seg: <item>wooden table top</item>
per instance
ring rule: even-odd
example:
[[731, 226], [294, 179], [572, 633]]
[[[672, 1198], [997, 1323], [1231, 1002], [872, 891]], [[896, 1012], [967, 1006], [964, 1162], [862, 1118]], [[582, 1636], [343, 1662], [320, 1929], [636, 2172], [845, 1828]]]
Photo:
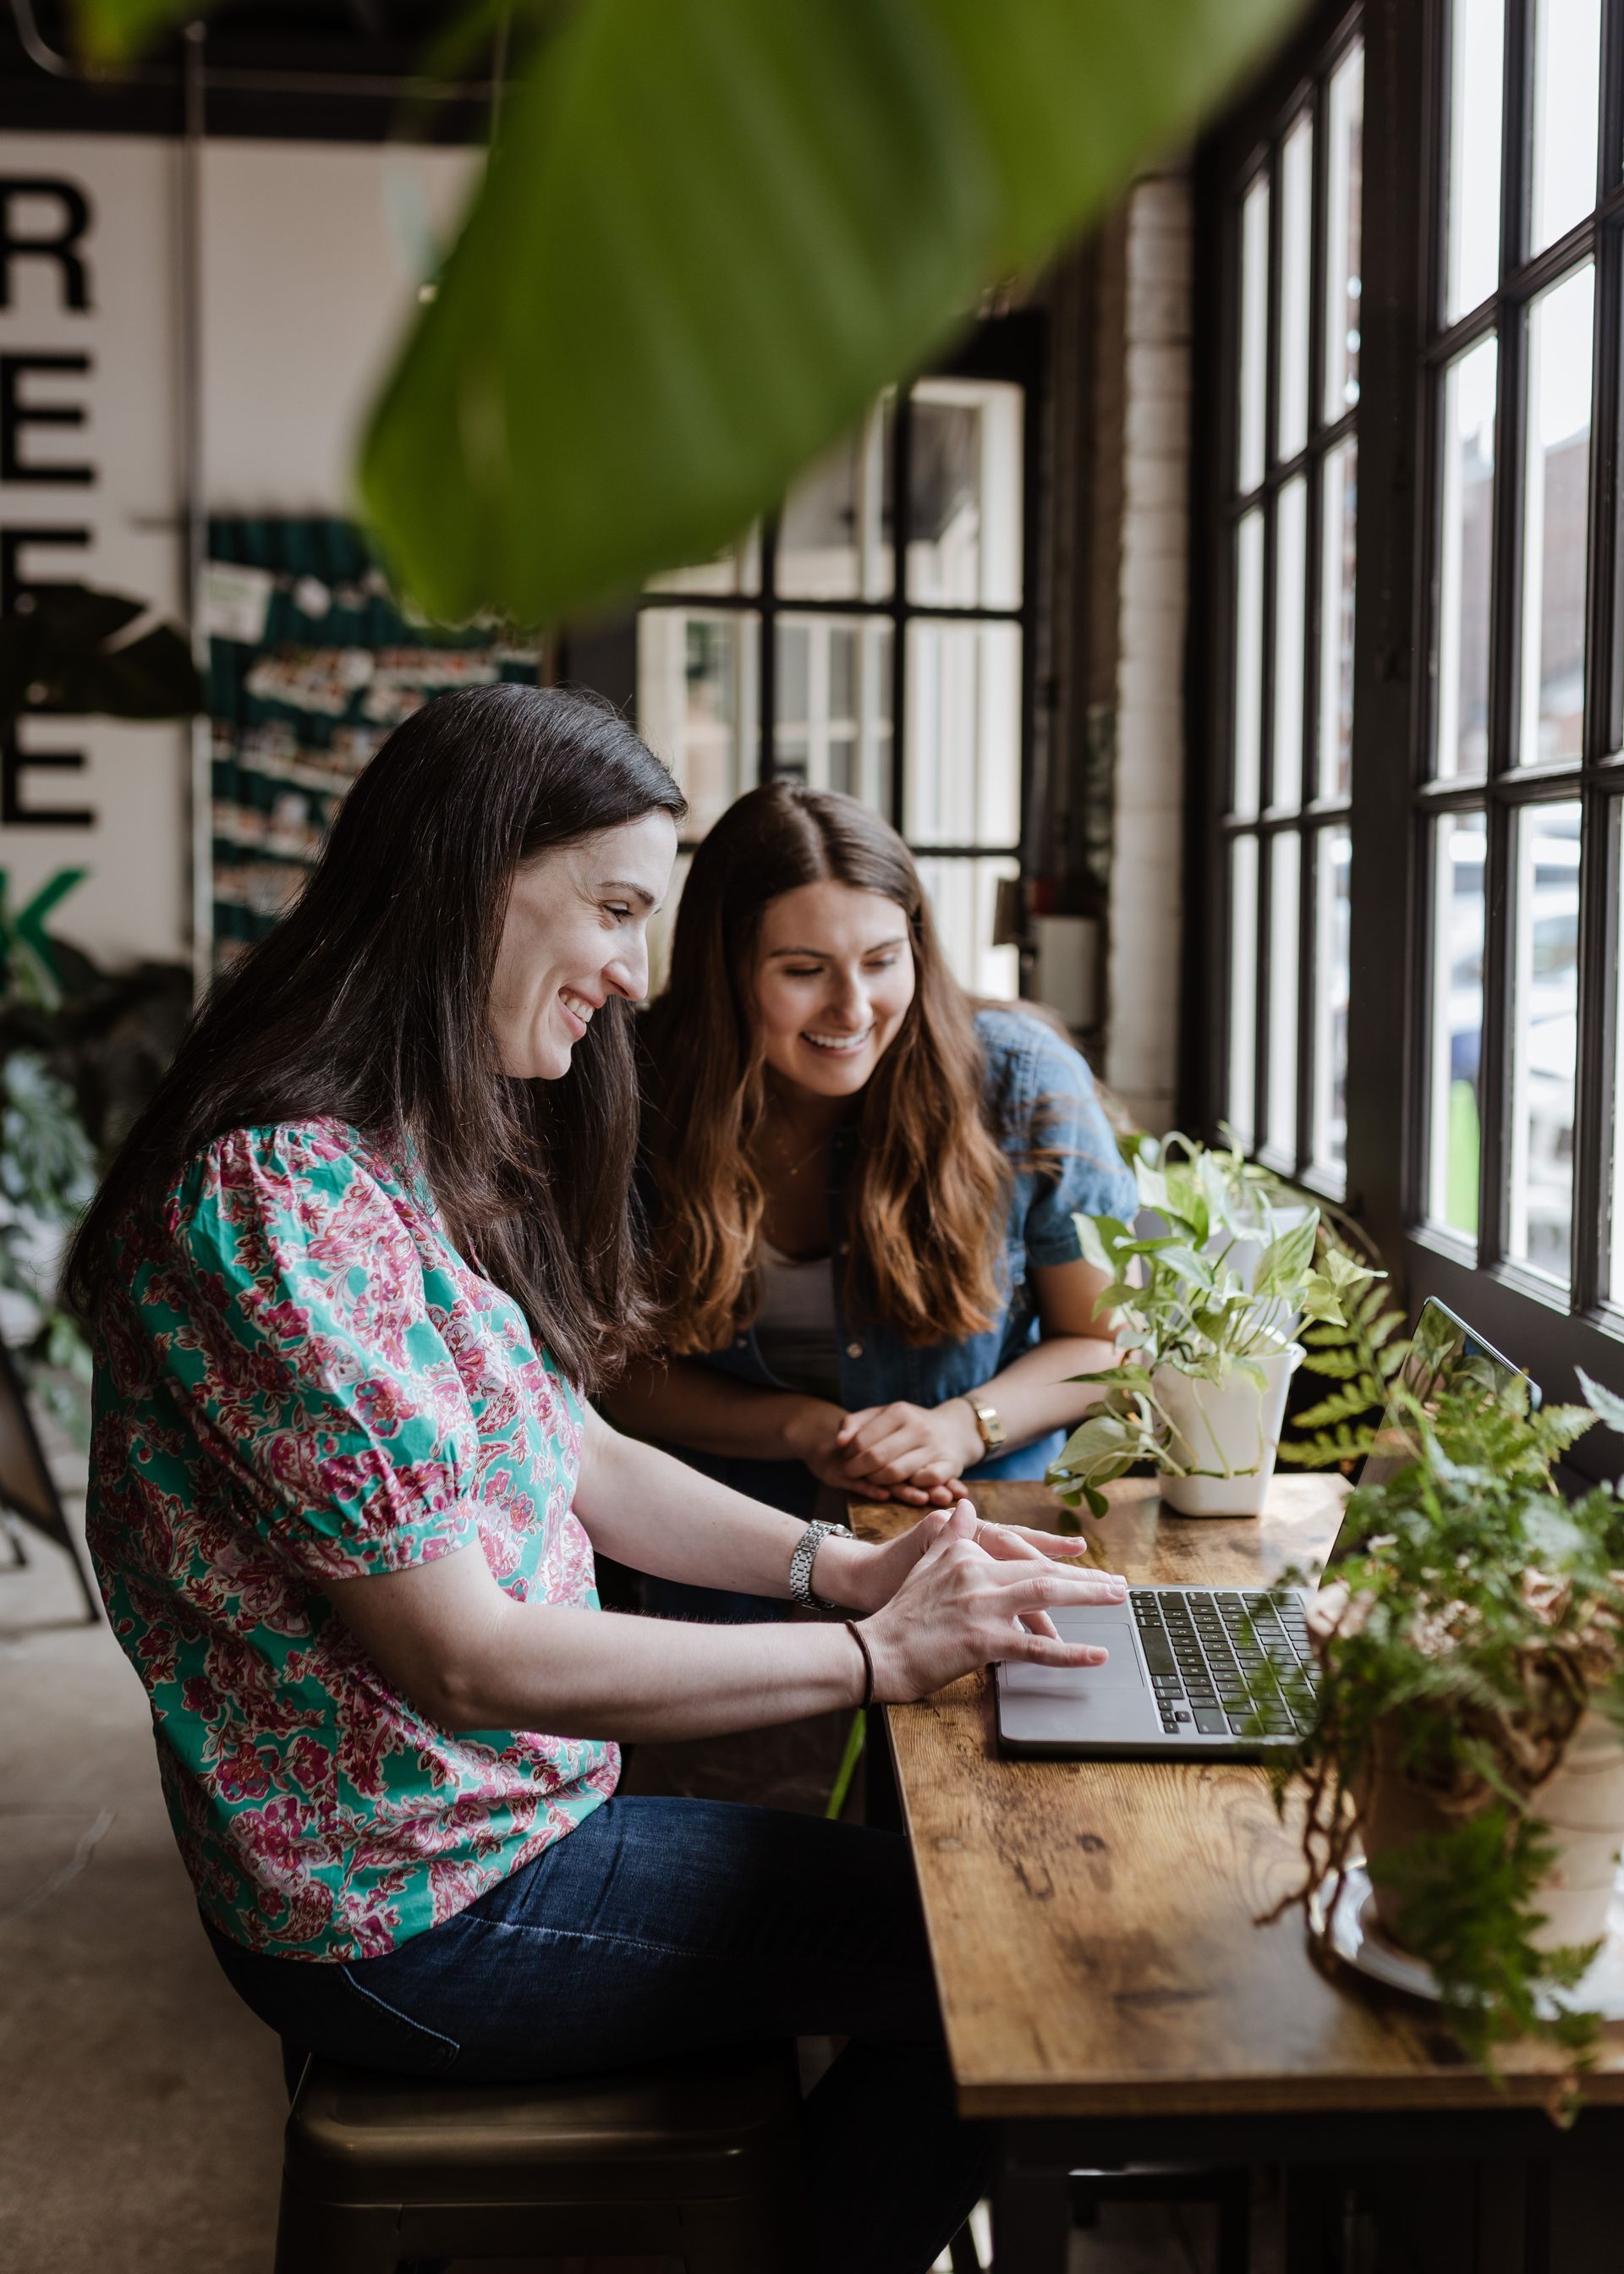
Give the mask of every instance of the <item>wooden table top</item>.
[[[1302, 1861], [1292, 1826], [1277, 1820], [1265, 1772], [1254, 1764], [1011, 1759], [996, 1752], [990, 1675], [970, 1676], [917, 1705], [885, 1708], [963, 2113], [999, 2118], [1471, 2108], [1505, 2105], [1498, 2090], [1462, 2059], [1431, 2007], [1356, 1976], [1330, 1980], [1313, 1962], [1300, 1909], [1262, 1929], [1253, 1922], [1299, 1879]], [[1262, 1585], [1289, 1567], [1318, 1568], [1335, 1534], [1343, 1487], [1320, 1477], [1277, 1479], [1260, 1520], [1184, 1520], [1163, 1510], [1153, 1481], [1128, 1480], [1112, 1487], [1094, 1560], [1137, 1581]], [[973, 1493], [983, 1516], [1056, 1530], [1061, 1504], [1040, 1485], [989, 1483]], [[1523, 2105], [1545, 2099], [1554, 2061], [1538, 2047], [1505, 2052], [1506, 2096]], [[1624, 2030], [1610, 2027], [1587, 2097], [1624, 2104]], [[913, 1510], [854, 1502], [852, 1522], [865, 1537], [883, 1537], [914, 1520]]]

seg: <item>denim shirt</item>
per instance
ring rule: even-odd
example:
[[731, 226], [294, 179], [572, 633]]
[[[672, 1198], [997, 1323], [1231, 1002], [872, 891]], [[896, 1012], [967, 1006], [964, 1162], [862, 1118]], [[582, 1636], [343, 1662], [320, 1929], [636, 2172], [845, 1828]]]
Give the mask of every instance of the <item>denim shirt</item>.
[[[985, 1099], [1012, 1167], [999, 1279], [1003, 1306], [987, 1331], [963, 1339], [912, 1347], [881, 1323], [846, 1316], [844, 1284], [849, 1243], [845, 1194], [858, 1142], [854, 1122], [838, 1127], [831, 1149], [831, 1257], [838, 1335], [840, 1403], [853, 1412], [902, 1399], [929, 1409], [983, 1385], [1041, 1338], [1029, 1270], [1078, 1261], [1082, 1252], [1072, 1221], [1073, 1212], [1131, 1218], [1137, 1206], [1136, 1186], [1122, 1162], [1085, 1059], [1049, 1028], [1013, 1007], [978, 1011], [975, 1022], [985, 1056]], [[796, 1514], [810, 1513], [817, 1482], [800, 1462], [710, 1455], [672, 1445], [683, 1462], [752, 1496]], [[788, 1389], [767, 1367], [752, 1329], [741, 1326], [729, 1344], [695, 1360], [743, 1382], [780, 1389]], [[975, 1465], [975, 1479], [1041, 1478], [1065, 1440], [1057, 1430]], [[1058, 1177], [1022, 1159], [1036, 1144], [1057, 1156]]]

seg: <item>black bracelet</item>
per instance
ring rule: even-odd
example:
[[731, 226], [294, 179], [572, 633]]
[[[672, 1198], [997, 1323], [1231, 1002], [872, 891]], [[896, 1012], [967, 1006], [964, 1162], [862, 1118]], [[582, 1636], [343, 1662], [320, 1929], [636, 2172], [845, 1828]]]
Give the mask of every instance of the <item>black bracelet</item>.
[[860, 1704], [860, 1709], [865, 1709], [873, 1704], [875, 1697], [875, 1670], [871, 1653], [858, 1621], [850, 1618], [844, 1623], [856, 1642], [864, 1661], [865, 1668], [865, 1681], [863, 1692]]

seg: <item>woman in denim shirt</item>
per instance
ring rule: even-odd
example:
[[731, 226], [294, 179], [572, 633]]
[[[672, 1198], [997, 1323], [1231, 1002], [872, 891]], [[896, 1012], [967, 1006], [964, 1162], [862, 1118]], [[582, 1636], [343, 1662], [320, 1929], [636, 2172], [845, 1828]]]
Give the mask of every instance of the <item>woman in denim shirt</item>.
[[[896, 832], [853, 799], [777, 782], [738, 800], [695, 854], [676, 920], [669, 985], [644, 1020], [643, 1190], [664, 1294], [665, 1359], [635, 1365], [612, 1395], [613, 1414], [716, 1478], [794, 1513], [842, 1515], [844, 1494], [948, 1505], [966, 1478], [1039, 1478], [1096, 1393], [1068, 1379], [1111, 1362], [1094, 1308], [1104, 1281], [1082, 1258], [1072, 1213], [1131, 1215], [1136, 1201], [1083, 1058], [1048, 1026], [1017, 1006], [974, 1006], [948, 974], [916, 867]], [[741, 1599], [665, 1589], [659, 1607], [722, 1616], [763, 1615]]]

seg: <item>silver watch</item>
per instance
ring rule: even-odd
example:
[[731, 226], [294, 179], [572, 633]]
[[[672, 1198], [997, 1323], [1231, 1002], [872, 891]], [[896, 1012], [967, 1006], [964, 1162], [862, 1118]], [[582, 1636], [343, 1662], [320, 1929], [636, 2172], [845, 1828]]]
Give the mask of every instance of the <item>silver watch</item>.
[[816, 1520], [808, 1524], [794, 1547], [790, 1562], [789, 1580], [792, 1597], [800, 1605], [832, 1611], [843, 1607], [816, 1595], [810, 1585], [815, 1560], [824, 1538], [831, 1533], [852, 1537], [849, 1525]]

